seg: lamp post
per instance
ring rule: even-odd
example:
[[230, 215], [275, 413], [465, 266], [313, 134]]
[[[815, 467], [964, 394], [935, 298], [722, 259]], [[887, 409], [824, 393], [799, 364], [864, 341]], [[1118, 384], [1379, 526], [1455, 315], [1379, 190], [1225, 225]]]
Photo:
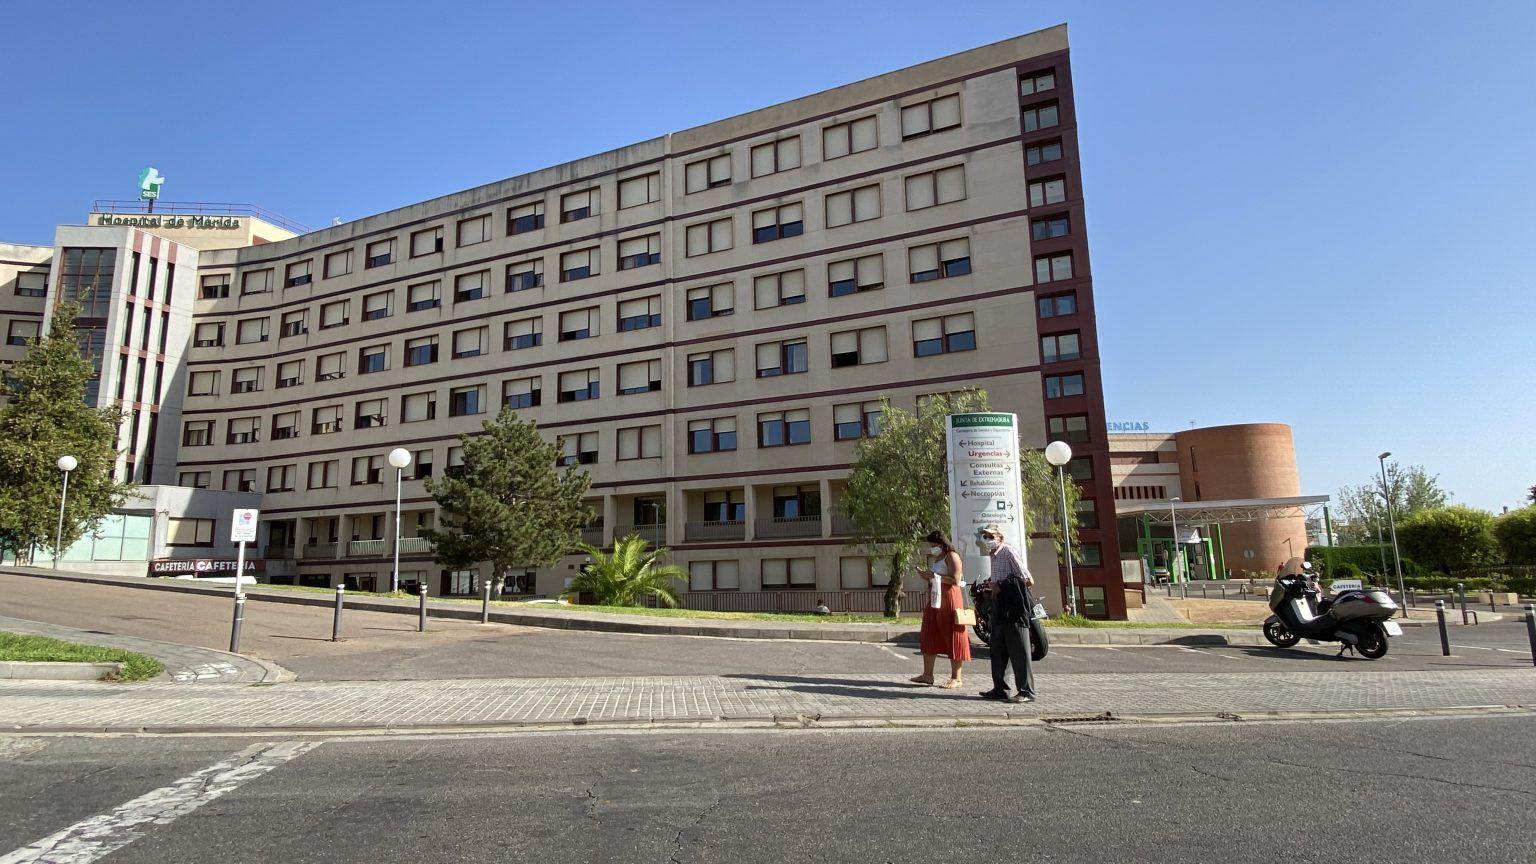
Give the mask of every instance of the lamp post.
[[1177, 580], [1177, 563], [1181, 555], [1181, 549], [1179, 541], [1175, 504], [1183, 500], [1179, 497], [1172, 497], [1170, 501], [1170, 511], [1173, 539], [1173, 544], [1170, 556], [1170, 584]]
[[56, 540], [53, 552], [53, 569], [58, 569], [58, 564], [61, 544], [69, 477], [70, 473], [78, 467], [78, 460], [73, 455], [64, 455], [57, 460], [56, 464], [63, 476], [62, 481], [60, 505], [56, 533]]
[[412, 458], [411, 453], [403, 448], [394, 448], [387, 456], [388, 463], [397, 469], [396, 497], [394, 519], [393, 552], [393, 565], [391, 587], [391, 593], [399, 590], [399, 551], [401, 536], [401, 488], [403, 480], [403, 470], [411, 464]]
[[1068, 596], [1068, 609], [1071, 614], [1077, 614], [1077, 601], [1072, 557], [1071, 526], [1065, 491], [1064, 468], [1073, 455], [1069, 444], [1063, 441], [1052, 441], [1045, 449], [1045, 459], [1056, 468], [1060, 495], [1064, 554], [1066, 565]]
[[1401, 610], [1403, 617], [1407, 617], [1407, 597], [1405, 589], [1399, 549], [1395, 526], [1395, 515], [1391, 492], [1387, 482], [1387, 474], [1385, 466], [1385, 459], [1392, 455], [1389, 451], [1381, 453], [1378, 457], [1381, 469], [1383, 495], [1386, 501], [1390, 532], [1394, 553], [1394, 564], [1402, 606]]

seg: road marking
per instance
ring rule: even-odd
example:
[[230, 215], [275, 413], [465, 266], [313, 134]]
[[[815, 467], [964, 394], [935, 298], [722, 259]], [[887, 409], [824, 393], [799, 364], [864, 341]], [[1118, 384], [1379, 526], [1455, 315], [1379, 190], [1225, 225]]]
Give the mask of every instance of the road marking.
[[123, 804], [111, 811], [84, 820], [0, 858], [0, 864], [89, 864], [142, 837], [155, 827], [163, 826], [257, 777], [319, 745], [318, 740], [255, 744], [229, 758]]
[[1497, 648], [1493, 650], [1501, 652], [1517, 654], [1525, 654], [1530, 652], [1522, 650], [1502, 648]]
[[913, 660], [914, 658], [910, 655], [901, 653], [887, 645], [883, 644], [877, 644], [877, 647], [889, 654], [903, 660]]
[[1485, 647], [1479, 646], [1475, 646], [1453, 645], [1452, 648], [1468, 648], [1476, 650], [1489, 650], [1491, 651], [1496, 649]]

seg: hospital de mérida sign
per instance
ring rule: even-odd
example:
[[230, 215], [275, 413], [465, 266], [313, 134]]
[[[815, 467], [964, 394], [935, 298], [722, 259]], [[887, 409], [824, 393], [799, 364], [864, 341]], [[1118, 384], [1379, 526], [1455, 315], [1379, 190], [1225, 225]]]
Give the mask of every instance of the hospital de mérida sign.
[[144, 228], [222, 230], [236, 230], [241, 228], [239, 217], [193, 215], [187, 216], [165, 215], [145, 215], [123, 216], [112, 214], [98, 214], [98, 226], [117, 225]]

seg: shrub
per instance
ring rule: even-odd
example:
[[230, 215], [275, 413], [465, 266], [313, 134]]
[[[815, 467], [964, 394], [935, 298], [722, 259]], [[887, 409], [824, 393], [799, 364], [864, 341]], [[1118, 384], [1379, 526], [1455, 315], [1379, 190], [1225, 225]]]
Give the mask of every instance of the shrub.
[[1494, 521], [1493, 532], [1500, 546], [1505, 562], [1513, 564], [1536, 564], [1536, 505], [1531, 505], [1505, 514]]
[[1404, 553], [1426, 564], [1434, 566], [1437, 572], [1447, 573], [1466, 568], [1494, 564], [1499, 561], [1500, 553], [1499, 545], [1493, 534], [1493, 516], [1485, 511], [1459, 505], [1416, 513], [1398, 526], [1398, 537]]

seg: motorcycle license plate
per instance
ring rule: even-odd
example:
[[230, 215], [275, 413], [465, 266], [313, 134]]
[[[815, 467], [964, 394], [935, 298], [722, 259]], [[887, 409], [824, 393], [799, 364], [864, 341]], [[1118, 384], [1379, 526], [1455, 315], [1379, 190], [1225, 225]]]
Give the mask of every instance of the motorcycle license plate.
[[1389, 636], [1399, 636], [1403, 635], [1403, 631], [1400, 625], [1394, 621], [1387, 621], [1383, 623], [1385, 631]]

